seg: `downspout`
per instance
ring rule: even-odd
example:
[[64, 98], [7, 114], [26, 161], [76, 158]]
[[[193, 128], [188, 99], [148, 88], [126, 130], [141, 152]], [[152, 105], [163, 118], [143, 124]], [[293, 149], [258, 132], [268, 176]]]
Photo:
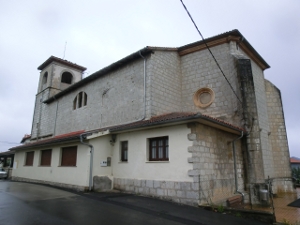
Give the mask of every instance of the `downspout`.
[[93, 190], [92, 189], [92, 180], [93, 164], [93, 159], [94, 149], [93, 145], [91, 145], [87, 143], [83, 142], [83, 135], [85, 134], [81, 134], [80, 137], [80, 141], [82, 144], [90, 147], [90, 161], [89, 176], [89, 191]]
[[236, 157], [235, 142], [243, 137], [244, 134], [242, 130], [241, 135], [241, 136], [234, 140], [232, 142], [233, 146], [232, 144], [233, 153], [234, 161], [234, 165], [235, 181], [235, 193], [238, 193], [242, 195], [242, 202], [244, 202], [244, 194], [242, 192], [238, 191], [238, 183], [237, 172]]

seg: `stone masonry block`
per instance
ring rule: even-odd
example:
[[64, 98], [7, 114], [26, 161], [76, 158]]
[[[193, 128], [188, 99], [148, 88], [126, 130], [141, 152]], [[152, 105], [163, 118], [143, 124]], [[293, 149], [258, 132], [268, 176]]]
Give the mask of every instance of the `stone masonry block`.
[[166, 184], [166, 188], [169, 189], [174, 189], [174, 182], [172, 181], [167, 181]]
[[[188, 173], [189, 176], [198, 176], [199, 175], [199, 171], [195, 170], [189, 170]], [[200, 172], [201, 172], [201, 171], [200, 170]], [[203, 175], [204, 175], [204, 174], [203, 173]]]
[[158, 181], [154, 180], [153, 183], [154, 188], [160, 188], [161, 186], [161, 185], [160, 181]]
[[167, 195], [171, 197], [176, 197], [176, 191], [174, 190], [167, 190]]
[[134, 186], [140, 187], [141, 185], [141, 181], [137, 179], [134, 179]]
[[191, 183], [189, 182], [181, 182], [180, 184], [182, 192], [183, 191], [190, 191], [191, 189]]
[[157, 195], [160, 196], [165, 196], [166, 194], [166, 190], [162, 189], [157, 189]]
[[174, 187], [176, 190], [180, 190], [181, 186], [181, 184], [180, 186], [181, 182], [174, 182]]
[[111, 190], [112, 186], [112, 180], [106, 176], [94, 176], [93, 179], [93, 187], [94, 191], [102, 191]]
[[196, 140], [196, 134], [191, 133], [189, 134], [188, 135], [188, 140], [190, 140], [191, 141]]
[[147, 180], [146, 183], [146, 187], [151, 188], [153, 188], [153, 180]]

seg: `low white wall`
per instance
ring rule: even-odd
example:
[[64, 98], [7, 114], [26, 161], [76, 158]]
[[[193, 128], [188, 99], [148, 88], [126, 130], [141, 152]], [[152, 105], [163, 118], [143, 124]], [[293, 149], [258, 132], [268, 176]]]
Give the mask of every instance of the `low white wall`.
[[[33, 166], [25, 166], [26, 151], [18, 151], [15, 153], [15, 157], [14, 161], [15, 163], [12, 174], [13, 177], [18, 177], [36, 180], [61, 183], [65, 184], [81, 186], [88, 186], [89, 160], [89, 148], [86, 146], [76, 143], [78, 144], [73, 144], [57, 146], [52, 149], [52, 153], [51, 166], [40, 166], [40, 156], [41, 150], [50, 149], [52, 147], [35, 150]], [[77, 145], [77, 163], [76, 167], [65, 167], [59, 166], [60, 162], [60, 153], [61, 147], [73, 146]], [[33, 150], [28, 150], [29, 151]]]

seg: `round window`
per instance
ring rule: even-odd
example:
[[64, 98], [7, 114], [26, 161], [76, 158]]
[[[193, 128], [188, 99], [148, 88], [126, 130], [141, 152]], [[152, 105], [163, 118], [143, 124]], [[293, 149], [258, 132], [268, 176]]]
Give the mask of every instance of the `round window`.
[[204, 108], [209, 106], [210, 105], [211, 105], [215, 98], [215, 95], [212, 89], [208, 88], [201, 88], [195, 93], [193, 98], [194, 102], [194, 103], [197, 107]]

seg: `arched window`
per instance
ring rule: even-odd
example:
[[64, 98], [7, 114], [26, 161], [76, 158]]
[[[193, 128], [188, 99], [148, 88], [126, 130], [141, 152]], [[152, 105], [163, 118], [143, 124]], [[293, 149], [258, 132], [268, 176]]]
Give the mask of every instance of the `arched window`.
[[45, 72], [43, 76], [42, 83], [43, 85], [47, 83], [48, 73], [49, 72]]
[[78, 109], [76, 108], [80, 108], [87, 105], [87, 94], [85, 92], [81, 92], [74, 98], [73, 103], [73, 110]]
[[72, 83], [72, 79], [73, 77], [71, 73], [69, 72], [64, 72], [61, 77], [61, 82], [64, 83], [71, 84]]

